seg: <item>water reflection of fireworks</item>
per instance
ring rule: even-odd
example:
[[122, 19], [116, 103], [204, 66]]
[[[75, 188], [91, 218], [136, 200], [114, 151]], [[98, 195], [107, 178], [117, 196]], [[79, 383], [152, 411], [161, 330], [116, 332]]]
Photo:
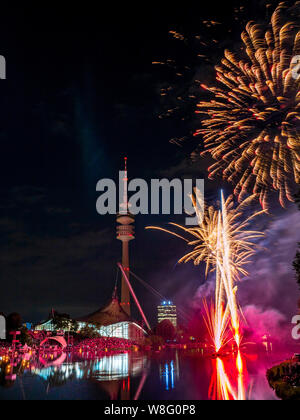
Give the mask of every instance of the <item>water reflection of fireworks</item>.
[[243, 401], [247, 399], [247, 370], [245, 361], [241, 353], [239, 351], [235, 359], [232, 358], [223, 360], [219, 358], [213, 361], [213, 372], [209, 390], [209, 398], [212, 400], [236, 400]]

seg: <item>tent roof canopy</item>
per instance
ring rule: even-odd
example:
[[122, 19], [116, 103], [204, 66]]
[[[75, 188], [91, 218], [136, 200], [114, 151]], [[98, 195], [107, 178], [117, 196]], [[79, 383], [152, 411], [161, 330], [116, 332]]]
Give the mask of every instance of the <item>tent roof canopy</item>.
[[111, 302], [107, 306], [100, 310], [85, 317], [79, 319], [76, 321], [100, 325], [105, 326], [116, 324], [123, 322], [128, 322], [132, 320], [130, 318], [121, 306], [117, 298], [113, 298]]

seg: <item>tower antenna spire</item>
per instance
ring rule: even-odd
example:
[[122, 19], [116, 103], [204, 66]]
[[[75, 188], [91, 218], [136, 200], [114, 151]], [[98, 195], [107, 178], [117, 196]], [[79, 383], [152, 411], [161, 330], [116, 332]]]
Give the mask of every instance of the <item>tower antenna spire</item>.
[[128, 170], [127, 165], [128, 159], [126, 156], [124, 159], [124, 169], [123, 188], [123, 203], [121, 204], [122, 212], [122, 213], [127, 214], [129, 206], [128, 205]]

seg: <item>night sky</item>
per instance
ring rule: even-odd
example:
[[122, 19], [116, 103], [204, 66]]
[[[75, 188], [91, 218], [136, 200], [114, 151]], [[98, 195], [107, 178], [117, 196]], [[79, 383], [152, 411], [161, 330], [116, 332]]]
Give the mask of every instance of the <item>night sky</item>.
[[[181, 149], [168, 141], [172, 138], [184, 136], [191, 131], [194, 123], [192, 117], [182, 120], [181, 116], [169, 119], [159, 119], [159, 115], [169, 105], [161, 100], [159, 92], [174, 76], [171, 71], [151, 65], [153, 61], [174, 57], [182, 63], [192, 63], [189, 77], [178, 83], [178, 93], [196, 77], [208, 83], [215, 73], [212, 63], [194, 63], [192, 49], [169, 38], [168, 31], [176, 29], [190, 36], [205, 29], [202, 22], [211, 19], [221, 22], [214, 35], [221, 43], [208, 53], [215, 64], [221, 57], [225, 47], [238, 45], [244, 24], [250, 19], [263, 20], [266, 16], [265, 1], [225, 1], [222, 9], [212, 2], [187, 2], [183, 5], [161, 8], [161, 2], [140, 3], [138, 7], [115, 4], [108, 8], [96, 9], [94, 2], [86, 2], [79, 7], [57, 7], [52, 3], [52, 9], [23, 6], [8, 10], [2, 17], [0, 35], [0, 53], [7, 58], [7, 81], [1, 81], [0, 108], [0, 163], [1, 185], [0, 226], [0, 274], [1, 284], [0, 313], [20, 312], [26, 321], [39, 321], [46, 318], [52, 307], [75, 317], [91, 313], [109, 301], [116, 281], [116, 264], [121, 258], [121, 245], [115, 238], [115, 221], [113, 216], [101, 217], [96, 213], [96, 183], [102, 178], [117, 178], [125, 154], [129, 160], [129, 177], [146, 179], [168, 177], [206, 177], [207, 162], [192, 162], [189, 158], [195, 145], [189, 140]], [[241, 294], [248, 311], [268, 313], [275, 310], [279, 318], [295, 315], [297, 288], [291, 266], [299, 238], [300, 218], [295, 205], [285, 211], [276, 208], [271, 219], [261, 221], [269, 234], [264, 244], [266, 250], [260, 253]], [[209, 282], [199, 289], [205, 281], [203, 270], [189, 266], [179, 266], [175, 264], [185, 251], [185, 244], [157, 233], [145, 231], [145, 226], [154, 224], [163, 226], [171, 219], [166, 217], [138, 216], [136, 222], [136, 241], [131, 244], [131, 269], [164, 295], [185, 307], [197, 308], [198, 300], [209, 288]], [[155, 322], [157, 300], [137, 283], [132, 283], [151, 321]], [[222, 186], [228, 194], [232, 192], [230, 185], [206, 181], [206, 195], [209, 200], [216, 198]], [[245, 10], [237, 19], [234, 8], [245, 5]], [[256, 292], [266, 283], [264, 295]], [[170, 216], [181, 223], [181, 218]], [[289, 223], [293, 217], [293, 228]]]

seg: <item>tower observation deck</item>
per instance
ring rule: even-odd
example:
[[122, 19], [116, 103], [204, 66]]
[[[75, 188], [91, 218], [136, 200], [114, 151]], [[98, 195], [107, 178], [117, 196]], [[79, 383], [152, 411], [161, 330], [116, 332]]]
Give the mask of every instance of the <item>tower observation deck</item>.
[[[120, 211], [117, 217], [117, 239], [122, 242], [122, 264], [126, 273], [129, 279], [130, 266], [129, 257], [129, 242], [135, 239], [134, 233], [135, 235], [134, 224], [135, 220], [134, 216], [130, 214], [128, 200], [128, 179], [127, 162], [127, 158], [125, 158], [125, 169], [123, 173], [123, 200], [120, 206]], [[121, 294], [121, 305], [123, 309], [128, 315], [131, 316], [130, 291], [126, 281], [122, 275]]]

